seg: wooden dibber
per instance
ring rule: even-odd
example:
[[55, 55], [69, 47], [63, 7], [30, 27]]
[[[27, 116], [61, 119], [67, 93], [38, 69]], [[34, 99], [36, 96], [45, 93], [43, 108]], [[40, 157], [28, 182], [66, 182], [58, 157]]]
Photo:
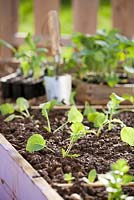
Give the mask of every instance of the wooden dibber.
[[58, 63], [56, 62], [60, 62], [60, 24], [58, 19], [58, 15], [56, 11], [54, 10], [53, 10], [49, 12], [48, 15], [48, 27], [51, 39], [51, 44], [52, 54], [55, 58], [55, 62]]

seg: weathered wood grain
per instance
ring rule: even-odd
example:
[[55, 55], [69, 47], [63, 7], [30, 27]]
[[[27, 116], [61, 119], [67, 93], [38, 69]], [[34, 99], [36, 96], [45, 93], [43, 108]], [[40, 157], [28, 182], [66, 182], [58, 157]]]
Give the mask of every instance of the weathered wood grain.
[[36, 170], [34, 170], [30, 164], [18, 153], [6, 139], [0, 133], [0, 181], [1, 179], [0, 186], [0, 200], [9, 200], [9, 196], [10, 196], [10, 200], [58, 200], [63, 200], [51, 187], [44, 179], [40, 177]]

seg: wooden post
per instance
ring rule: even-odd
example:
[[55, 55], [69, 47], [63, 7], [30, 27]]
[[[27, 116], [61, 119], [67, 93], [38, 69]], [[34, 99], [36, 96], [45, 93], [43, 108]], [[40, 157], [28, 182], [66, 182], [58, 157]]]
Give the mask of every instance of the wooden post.
[[130, 38], [134, 37], [134, 0], [112, 0], [112, 22], [113, 28], [119, 29], [121, 33]]
[[35, 22], [35, 35], [40, 35], [44, 36], [44, 37], [48, 35], [48, 12], [51, 10], [57, 10], [58, 12], [60, 4], [60, 0], [34, 0], [34, 14], [35, 20], [34, 18]]
[[99, 0], [73, 0], [73, 9], [74, 17], [73, 15], [74, 21], [74, 31], [76, 32], [80, 32], [84, 33], [93, 34], [96, 32], [97, 22], [97, 16], [98, 12]]
[[[9, 43], [13, 43], [12, 42], [14, 38], [14, 34], [17, 32], [18, 24], [18, 7], [19, 1], [17, 0], [0, 0], [0, 39], [3, 39], [9, 42]], [[12, 53], [9, 49], [2, 46], [0, 46], [0, 57], [10, 57]]]

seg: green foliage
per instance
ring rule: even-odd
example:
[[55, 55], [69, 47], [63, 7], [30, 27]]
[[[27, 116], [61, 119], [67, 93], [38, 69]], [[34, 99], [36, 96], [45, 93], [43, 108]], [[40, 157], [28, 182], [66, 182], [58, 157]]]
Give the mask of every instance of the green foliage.
[[[23, 119], [24, 117], [29, 118], [31, 117], [29, 111], [28, 112], [29, 107], [29, 103], [25, 98], [21, 97], [19, 97], [18, 99], [17, 97], [16, 104], [14, 105], [9, 103], [1, 104], [0, 106], [0, 110], [2, 114], [2, 115], [6, 116], [4, 115], [10, 115], [4, 120], [7, 122], [11, 121], [16, 118], [21, 118]], [[19, 114], [19, 115], [15, 113], [16, 112], [20, 113]]]
[[124, 68], [127, 64], [127, 66], [133, 66], [134, 61], [133, 48], [134, 42], [130, 40], [125, 37], [118, 34], [116, 30], [113, 30], [107, 33], [104, 31], [100, 31], [95, 34], [96, 35], [89, 36], [79, 33], [74, 35], [73, 38], [74, 45], [77, 50], [73, 54], [70, 60], [70, 62], [75, 64], [74, 65], [78, 67], [74, 69], [77, 73], [78, 78], [83, 78], [87, 80], [105, 83], [105, 80], [109, 86], [112, 87], [116, 85], [119, 81], [119, 76], [117, 73], [117, 69], [120, 63]]
[[86, 109], [86, 113], [85, 111], [88, 121], [91, 122], [92, 122], [95, 128], [98, 128], [97, 133], [98, 137], [99, 135], [100, 134], [102, 129], [107, 125], [108, 125], [108, 130], [110, 131], [112, 128], [112, 124], [116, 124], [117, 123], [121, 125], [123, 127], [126, 125], [119, 119], [113, 118], [113, 115], [117, 113], [118, 111], [119, 105], [123, 100], [124, 102], [124, 98], [123, 98], [119, 96], [114, 93], [113, 92], [110, 96], [110, 100], [107, 104], [107, 109], [104, 113], [102, 112], [98, 112], [94, 109], [91, 109], [93, 108], [88, 106]]
[[5, 116], [5, 115], [14, 113], [15, 110], [13, 104], [7, 103], [2, 104], [0, 106], [0, 110], [3, 116]]
[[70, 101], [70, 105], [75, 105], [76, 104], [75, 101], [76, 91], [72, 91], [70, 96], [70, 100], [68, 101]]
[[134, 106], [134, 96], [128, 94], [124, 94], [123, 97], [124, 99], [130, 101]]
[[0, 45], [3, 45], [12, 50], [15, 55], [15, 56], [20, 62], [20, 68], [24, 77], [28, 77], [32, 72], [33, 77], [35, 80], [42, 76], [44, 73], [44, 69], [42, 68], [42, 64], [44, 63], [46, 58], [45, 57], [47, 50], [44, 48], [39, 48], [37, 45], [40, 39], [39, 38], [33, 39], [31, 34], [29, 33], [28, 33], [25, 39], [25, 43], [22, 46], [21, 45], [17, 51], [12, 45], [7, 42], [3, 40], [0, 40]]
[[120, 136], [121, 134], [121, 140], [126, 143], [130, 145], [130, 146], [134, 146], [134, 128], [130, 127], [124, 127], [121, 131]]
[[44, 138], [39, 134], [32, 134], [34, 135], [30, 136], [27, 142], [26, 147], [26, 151], [27, 151], [31, 153], [37, 151], [39, 151], [45, 148], [46, 146], [46, 140], [44, 140]]
[[94, 182], [96, 178], [97, 174], [96, 170], [94, 169], [92, 169], [88, 174], [88, 181], [90, 182]]
[[83, 120], [83, 115], [79, 112], [81, 111], [77, 111], [79, 110], [75, 107], [77, 106], [72, 106], [68, 113], [68, 122], [73, 123], [78, 122], [82, 122]]
[[48, 125], [49, 126], [45, 127], [48, 132], [51, 132], [51, 129], [50, 122], [48, 114], [53, 108], [57, 103], [57, 101], [53, 99], [53, 100], [50, 101], [43, 104], [40, 104], [40, 108], [42, 108], [42, 115], [46, 118]]
[[100, 112], [95, 112], [93, 113], [89, 113], [87, 117], [89, 122], [92, 122], [93, 123], [95, 128], [98, 128], [102, 126], [106, 120], [107, 117], [104, 113]]
[[96, 111], [96, 109], [94, 107], [90, 106], [88, 102], [85, 102], [85, 106], [83, 115], [88, 117], [88, 114], [91, 113], [95, 113]]
[[123, 194], [122, 187], [122, 185], [126, 185], [130, 182], [134, 180], [134, 176], [128, 175], [129, 167], [126, 160], [122, 159], [118, 159], [117, 162], [111, 165], [111, 171], [107, 173], [104, 175], [99, 175], [98, 177], [100, 182], [102, 182], [105, 186], [108, 193], [108, 200], [120, 200], [122, 199], [127, 200], [127, 198], [128, 196]]
[[76, 178], [73, 177], [71, 172], [69, 173], [65, 173], [64, 175], [64, 179], [68, 184], [71, 183], [72, 183], [72, 181]]

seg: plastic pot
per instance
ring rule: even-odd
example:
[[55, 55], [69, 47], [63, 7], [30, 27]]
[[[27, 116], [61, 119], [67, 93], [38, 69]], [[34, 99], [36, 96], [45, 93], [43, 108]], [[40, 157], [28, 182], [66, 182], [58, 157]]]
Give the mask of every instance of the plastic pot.
[[54, 99], [55, 99], [59, 102], [65, 103], [65, 104], [69, 105], [70, 103], [70, 98], [72, 87], [72, 79], [71, 75], [67, 74], [66, 75], [58, 76], [52, 76], [54, 77], [46, 76], [44, 78], [45, 82], [45, 86], [47, 99], [48, 101]]

